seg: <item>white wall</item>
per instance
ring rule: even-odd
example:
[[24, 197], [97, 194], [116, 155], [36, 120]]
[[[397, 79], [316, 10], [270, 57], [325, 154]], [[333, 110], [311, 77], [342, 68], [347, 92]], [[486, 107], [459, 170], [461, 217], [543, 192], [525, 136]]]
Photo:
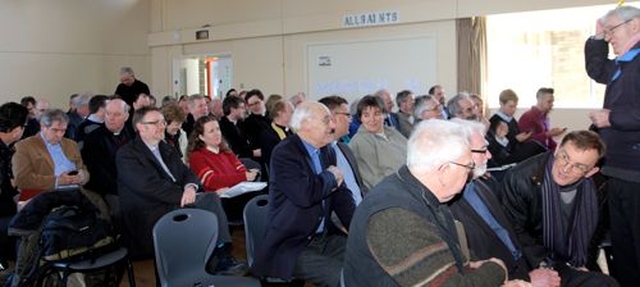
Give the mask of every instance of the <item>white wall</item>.
[[25, 95], [48, 99], [54, 107], [67, 108], [68, 96], [73, 93], [88, 91], [99, 93], [113, 93], [119, 81], [118, 69], [122, 66], [127, 65], [133, 67], [138, 77], [144, 80], [151, 78], [149, 50], [146, 37], [150, 30], [150, 0], [97, 0], [93, 1], [79, 0], [5, 0], [0, 3], [0, 50], [0, 97], [2, 101], [17, 101]]

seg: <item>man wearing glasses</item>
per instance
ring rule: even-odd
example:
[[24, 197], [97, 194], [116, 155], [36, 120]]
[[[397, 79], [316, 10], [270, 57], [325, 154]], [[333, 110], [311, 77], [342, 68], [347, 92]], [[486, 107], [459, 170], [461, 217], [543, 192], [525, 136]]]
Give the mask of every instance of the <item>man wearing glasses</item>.
[[575, 131], [566, 135], [555, 153], [547, 152], [526, 160], [507, 172], [500, 187], [500, 192], [504, 213], [513, 226], [513, 230], [521, 246], [520, 251], [531, 268], [552, 268], [557, 271], [561, 278], [563, 287], [568, 282], [587, 282], [592, 286], [618, 286], [613, 279], [601, 274], [588, 271], [585, 266], [587, 262], [588, 248], [598, 222], [598, 202], [596, 196], [596, 188], [591, 176], [599, 170], [595, 165], [605, 152], [605, 145], [596, 133], [589, 131]]
[[470, 177], [475, 166], [469, 143], [469, 133], [457, 123], [435, 119], [418, 123], [408, 142], [406, 162], [399, 170], [383, 179], [362, 202], [357, 208], [350, 226], [343, 275], [346, 286], [491, 286], [499, 286], [506, 282], [506, 270], [501, 260], [495, 258], [471, 262], [462, 252], [452, 215], [446, 203], [459, 193]]
[[[610, 178], [608, 182], [611, 236], [614, 260], [613, 273], [623, 286], [636, 286], [640, 279], [640, 115], [640, 101], [638, 97], [640, 90], [640, 42], [640, 9], [630, 6], [621, 6], [610, 11], [602, 18], [597, 20], [596, 35], [587, 40], [585, 47], [585, 55], [587, 74], [596, 82], [607, 85], [605, 93], [603, 109], [590, 113], [589, 117], [608, 147], [602, 173]], [[609, 43], [617, 57], [609, 60]]]

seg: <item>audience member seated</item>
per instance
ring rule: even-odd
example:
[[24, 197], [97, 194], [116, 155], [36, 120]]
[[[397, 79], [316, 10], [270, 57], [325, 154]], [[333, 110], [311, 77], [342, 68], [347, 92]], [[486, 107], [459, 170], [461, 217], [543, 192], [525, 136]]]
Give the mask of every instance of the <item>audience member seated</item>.
[[[188, 162], [191, 169], [201, 182], [205, 190], [208, 191], [221, 193], [241, 182], [246, 181], [255, 181], [260, 170], [254, 169], [248, 170], [238, 159], [224, 142], [220, 130], [219, 124], [213, 116], [205, 116], [196, 121], [192, 134], [189, 140], [189, 144], [187, 155]], [[242, 214], [245, 204], [256, 194], [249, 193], [235, 197], [221, 200], [228, 218], [235, 220], [242, 218]]]
[[135, 138], [135, 134], [130, 126], [125, 125], [129, 116], [129, 107], [122, 99], [116, 98], [109, 101], [105, 108], [105, 124], [100, 126], [86, 137], [84, 146], [81, 151], [82, 157], [91, 175], [91, 179], [87, 183], [85, 187], [102, 195], [111, 208], [112, 216], [119, 216], [118, 203], [116, 154], [119, 149]]
[[403, 158], [406, 162], [398, 171], [387, 177], [373, 189], [357, 208], [350, 227], [346, 250], [343, 275], [346, 286], [501, 286], [506, 280], [506, 270], [501, 260], [495, 258], [470, 262], [461, 251], [455, 225], [446, 203], [459, 193], [467, 181], [474, 166], [468, 141], [468, 132], [456, 123], [440, 120], [430, 120], [417, 124], [408, 142], [408, 155]]
[[190, 112], [186, 115], [186, 119], [187, 120], [183, 121], [182, 128], [186, 133], [187, 137], [188, 138], [192, 131], [195, 123], [198, 119], [209, 114], [208, 106], [206, 100], [204, 96], [198, 94], [194, 94], [188, 98], [187, 105]]
[[278, 277], [283, 279], [300, 278], [318, 286], [339, 286], [346, 237], [341, 234], [334, 234], [330, 214], [335, 211], [343, 226], [349, 226], [354, 207], [350, 192], [343, 184], [343, 172], [336, 167], [336, 156], [328, 145], [333, 141], [332, 130], [336, 128], [329, 111], [323, 104], [315, 102], [304, 102], [298, 106], [294, 112], [291, 125], [296, 134], [285, 139], [274, 149], [271, 164], [269, 187], [269, 208], [266, 231], [264, 239], [257, 250], [252, 271], [256, 276]]
[[13, 144], [20, 139], [24, 130], [28, 115], [28, 111], [26, 107], [13, 102], [9, 102], [0, 106], [0, 264], [5, 264], [8, 259], [15, 259], [15, 238], [8, 236], [7, 231], [10, 221], [17, 212], [16, 199], [18, 192], [13, 183], [13, 174], [11, 168], [11, 159], [14, 153]]
[[108, 98], [107, 96], [103, 95], [94, 95], [89, 102], [89, 116], [82, 121], [78, 127], [76, 134], [75, 140], [78, 144], [81, 150], [82, 149], [84, 140], [86, 136], [97, 128], [104, 123], [105, 108]]
[[262, 157], [266, 166], [268, 167], [270, 162], [271, 156], [273, 149], [276, 145], [287, 137], [292, 135], [293, 133], [289, 127], [294, 108], [292, 104], [287, 101], [281, 100], [272, 104], [268, 112], [272, 119], [269, 127], [261, 132], [258, 138], [258, 145], [261, 151]]
[[428, 90], [428, 95], [432, 96], [441, 106], [442, 107], [441, 112], [441, 116], [438, 118], [444, 119], [448, 119], [449, 115], [447, 109], [445, 105], [446, 101], [446, 94], [444, 89], [441, 85], [437, 84], [433, 86]]
[[[273, 109], [273, 105], [280, 101], [284, 101], [285, 100], [284, 97], [278, 94], [271, 94], [267, 99], [265, 102], [265, 105], [266, 113], [269, 118], [273, 118], [272, 114], [269, 112]], [[292, 107], [294, 107], [292, 103]]]
[[335, 124], [335, 128], [333, 132], [334, 141], [330, 144], [336, 154], [337, 162], [337, 166], [343, 173], [346, 187], [352, 192], [353, 201], [356, 206], [361, 202], [363, 197], [369, 191], [364, 185], [357, 161], [353, 153], [347, 144], [339, 141], [343, 138], [348, 135], [348, 130], [351, 118], [348, 108], [348, 102], [342, 97], [334, 95], [322, 98], [318, 101], [323, 104], [330, 110]]
[[443, 107], [433, 96], [428, 95], [424, 95], [417, 98], [416, 97], [414, 115], [416, 122], [414, 125], [418, 123], [417, 122], [430, 119], [443, 119], [442, 115], [444, 115], [442, 111]]
[[222, 99], [218, 97], [214, 97], [209, 103], [208, 106], [209, 114], [213, 116], [219, 121], [224, 115], [222, 107]]
[[46, 110], [40, 118], [40, 124], [41, 132], [15, 144], [16, 151], [12, 159], [13, 171], [15, 178], [15, 184], [20, 191], [20, 201], [25, 201], [44, 191], [50, 191], [60, 188], [71, 188], [84, 185], [89, 179], [89, 174], [83, 163], [77, 144], [73, 141], [63, 137], [67, 128], [68, 118], [64, 112], [58, 109]]
[[27, 96], [22, 98], [20, 102], [28, 111], [28, 118], [26, 126], [21, 139], [29, 137], [36, 134], [40, 131], [40, 126], [38, 121], [35, 117], [36, 106], [36, 102], [35, 97]]
[[595, 185], [591, 177], [600, 169], [595, 165], [605, 152], [604, 144], [598, 135], [589, 131], [574, 131], [565, 136], [557, 150], [544, 153], [522, 162], [507, 172], [501, 184], [500, 194], [503, 208], [507, 217], [513, 225], [513, 229], [522, 247], [522, 254], [531, 268], [542, 267], [552, 268], [558, 272], [563, 283], [582, 282], [587, 285], [579, 286], [618, 286], [615, 280], [600, 273], [590, 272], [586, 269], [588, 248], [598, 222], [598, 204]]
[[517, 121], [514, 117], [518, 102], [518, 97], [512, 89], [502, 90], [499, 96], [500, 108], [489, 120], [490, 123], [486, 138], [489, 142], [489, 150], [492, 154], [492, 158], [489, 161], [489, 167], [501, 166], [519, 162], [546, 151], [546, 148], [536, 141], [528, 141], [532, 134], [532, 131], [521, 132]]
[[471, 94], [469, 95], [474, 104], [474, 111], [477, 121], [481, 122], [487, 128], [488, 128], [490, 124], [488, 120], [485, 116], [485, 108], [484, 103], [480, 95], [476, 94]]
[[511, 224], [504, 213], [497, 197], [491, 187], [494, 183], [491, 178], [486, 179], [482, 176], [486, 173], [488, 161], [492, 156], [488, 149], [488, 145], [484, 137], [485, 126], [474, 121], [456, 121], [469, 130], [472, 155], [475, 165], [472, 181], [466, 184], [461, 197], [456, 198], [450, 203], [450, 208], [455, 219], [461, 222], [464, 226], [466, 237], [473, 261], [495, 257], [503, 261], [508, 271], [509, 279], [519, 279], [530, 281], [533, 286], [543, 286], [556, 287], [560, 286], [560, 277], [553, 269], [530, 266], [522, 254], [522, 248], [514, 232]]
[[240, 158], [250, 158], [260, 156], [260, 150], [258, 149], [254, 150], [250, 145], [248, 140], [243, 131], [244, 122], [243, 121], [246, 114], [245, 102], [241, 98], [232, 96], [224, 99], [223, 102], [223, 109], [225, 116], [220, 121], [220, 127], [223, 136], [235, 154]]
[[124, 146], [117, 152], [116, 159], [118, 189], [123, 227], [123, 241], [133, 259], [145, 259], [153, 257], [153, 250], [152, 229], [157, 220], [165, 214], [175, 209], [193, 206], [215, 213], [219, 220], [218, 243], [214, 255], [218, 260], [209, 259], [209, 263], [218, 262], [217, 266], [208, 266], [208, 272], [240, 274], [246, 273], [246, 265], [238, 262], [231, 256], [231, 239], [226, 216], [221, 206], [219, 197], [214, 193], [198, 193], [199, 187], [199, 181], [190, 169], [184, 164], [174, 148], [163, 142], [166, 122], [158, 108], [146, 107], [135, 112], [133, 122], [138, 135], [135, 139]]
[[354, 137], [350, 141], [349, 146], [355, 156], [363, 178], [364, 184], [367, 189], [371, 189], [386, 176], [395, 172], [405, 162], [406, 156], [406, 149], [407, 139], [396, 130], [383, 125], [384, 117], [384, 105], [380, 98], [372, 96], [364, 96], [358, 104], [357, 114], [362, 124]]
[[471, 98], [467, 93], [460, 93], [450, 99], [447, 104], [447, 108], [449, 113], [449, 118], [457, 118], [467, 120], [478, 120], [477, 115], [477, 108], [475, 104]]
[[381, 89], [374, 94], [374, 96], [379, 98], [382, 100], [383, 104], [384, 121], [384, 125], [392, 128], [398, 130], [399, 128], [399, 121], [397, 113], [393, 113], [394, 104], [389, 91], [385, 89]]
[[551, 88], [540, 88], [536, 94], [537, 103], [528, 111], [523, 114], [518, 121], [519, 130], [533, 133], [532, 134], [529, 140], [535, 140], [540, 143], [551, 151], [555, 150], [557, 144], [553, 137], [563, 134], [567, 128], [551, 127], [550, 121], [548, 115], [553, 108], [554, 96], [554, 90]]
[[408, 139], [412, 130], [415, 119], [413, 115], [414, 111], [415, 103], [414, 95], [411, 91], [407, 90], [403, 90], [396, 95], [396, 103], [398, 106], [398, 113], [396, 114], [398, 117], [398, 130]]
[[89, 103], [93, 95], [88, 93], [82, 94], [75, 94], [70, 96], [70, 110], [66, 113], [69, 119], [69, 123], [65, 135], [66, 138], [74, 140], [77, 142], [76, 137], [78, 132], [78, 128], [85, 118], [90, 115]]
[[186, 117], [181, 108], [175, 103], [172, 103], [167, 105], [162, 108], [162, 112], [167, 124], [165, 131], [165, 140], [169, 145], [174, 147], [182, 159], [184, 160], [186, 154], [188, 142], [187, 134], [181, 127], [185, 121]]
[[254, 148], [258, 150], [257, 143], [260, 132], [270, 127], [271, 119], [267, 115], [266, 106], [264, 100], [264, 96], [261, 91], [257, 89], [249, 90], [244, 98], [249, 111], [249, 114], [244, 122], [244, 132], [247, 138]]

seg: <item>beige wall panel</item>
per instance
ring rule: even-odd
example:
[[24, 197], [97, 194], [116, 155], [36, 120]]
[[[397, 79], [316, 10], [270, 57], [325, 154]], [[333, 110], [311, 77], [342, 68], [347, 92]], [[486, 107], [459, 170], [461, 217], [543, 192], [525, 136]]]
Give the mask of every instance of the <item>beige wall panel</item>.
[[[299, 91], [307, 92], [306, 67], [306, 49], [309, 44], [316, 43], [336, 43], [363, 40], [372, 40], [390, 38], [421, 36], [432, 36], [436, 38], [436, 46], [437, 61], [436, 66], [437, 82], [451, 89], [457, 85], [456, 75], [455, 34], [455, 21], [439, 21], [434, 22], [406, 25], [401, 25], [361, 29], [354, 29], [293, 35], [285, 37], [285, 94], [291, 95]], [[401, 57], [404, 55], [379, 55], [383, 57]], [[393, 74], [393, 69], [399, 69], [403, 67], [389, 67], [389, 72]], [[425, 91], [413, 91], [419, 94], [426, 93]]]
[[173, 46], [157, 47], [151, 48], [151, 58], [150, 62], [151, 66], [151, 81], [148, 82], [151, 92], [159, 98], [163, 96], [172, 94], [172, 87], [173, 75], [172, 73], [173, 59], [179, 59], [183, 57], [183, 47], [179, 45]]
[[617, 1], [605, 0], [547, 0], [525, 1], [484, 0], [483, 1], [471, 0], [457, 0], [458, 4], [458, 10], [457, 15], [459, 18], [480, 15], [485, 15], [518, 12], [552, 9], [575, 7], [596, 5], [611, 4], [611, 9], [615, 8]]
[[163, 12], [164, 18], [164, 30], [177, 30], [187, 28], [196, 28], [208, 24], [215, 27], [215, 26], [233, 23], [242, 23], [267, 20], [272, 19], [279, 19], [281, 16], [281, 1], [245, 0], [237, 0], [233, 1], [223, 0], [163, 0], [164, 6]]

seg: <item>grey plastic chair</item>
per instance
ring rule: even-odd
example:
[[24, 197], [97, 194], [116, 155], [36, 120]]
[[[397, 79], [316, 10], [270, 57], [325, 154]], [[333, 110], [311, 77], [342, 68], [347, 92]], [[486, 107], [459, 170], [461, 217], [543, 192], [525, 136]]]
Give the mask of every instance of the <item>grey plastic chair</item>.
[[205, 271], [205, 265], [216, 247], [217, 239], [218, 221], [216, 215], [208, 211], [188, 208], [175, 210], [166, 214], [158, 220], [153, 229], [153, 236], [157, 271], [161, 286], [165, 287], [190, 286], [212, 286], [221, 287], [226, 286], [249, 287], [260, 287], [260, 281], [254, 278], [211, 275]]
[[243, 214], [244, 219], [246, 254], [247, 252], [247, 264], [252, 268], [256, 250], [256, 247], [261, 245], [266, 230], [268, 207], [268, 195], [260, 195], [251, 199], [245, 206]]

